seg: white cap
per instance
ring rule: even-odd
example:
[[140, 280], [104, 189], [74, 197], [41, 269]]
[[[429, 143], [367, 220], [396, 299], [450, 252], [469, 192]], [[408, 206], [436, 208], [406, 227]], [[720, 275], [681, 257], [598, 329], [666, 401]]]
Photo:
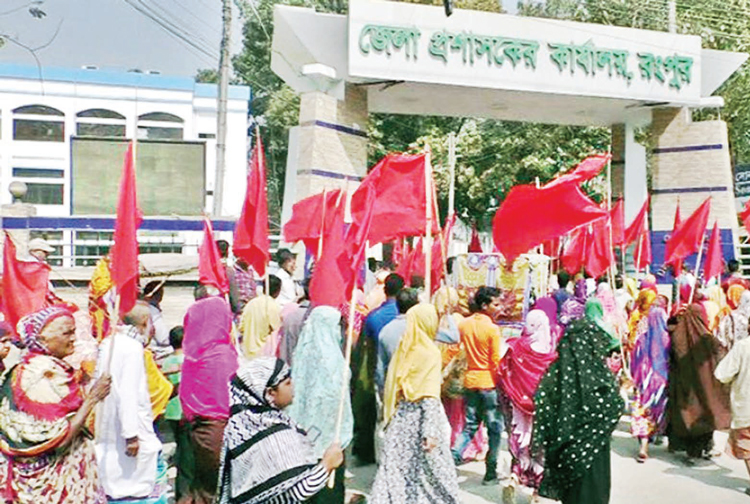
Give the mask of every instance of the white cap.
[[35, 238], [29, 241], [28, 248], [29, 252], [37, 250], [46, 252], [51, 253], [56, 250], [45, 240], [41, 238]]

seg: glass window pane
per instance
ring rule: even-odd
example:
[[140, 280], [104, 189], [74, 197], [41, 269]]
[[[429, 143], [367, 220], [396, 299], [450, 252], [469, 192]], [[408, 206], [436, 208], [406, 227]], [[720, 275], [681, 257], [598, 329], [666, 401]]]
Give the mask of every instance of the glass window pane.
[[170, 122], [183, 123], [183, 119], [173, 114], [162, 112], [155, 112], [153, 113], [149, 113], [139, 116], [139, 120]]
[[125, 125], [96, 124], [78, 123], [77, 126], [77, 136], [102, 137], [125, 137]]
[[103, 118], [114, 119], [120, 119], [124, 120], [126, 117], [114, 111], [103, 109], [90, 109], [78, 113], [77, 117]]
[[64, 170], [58, 169], [30, 168], [13, 168], [13, 177], [40, 178], [64, 178]]
[[181, 128], [144, 127], [138, 127], [138, 139], [159, 140], [183, 140], [183, 129]]
[[28, 190], [27, 194], [23, 200], [25, 203], [51, 205], [62, 205], [64, 201], [64, 186], [61, 184], [52, 184], [26, 183]]
[[14, 119], [14, 140], [41, 141], [60, 142], [64, 142], [64, 123], [55, 121], [40, 121], [34, 120]]
[[63, 112], [57, 109], [51, 107], [40, 105], [32, 105], [26, 106], [18, 107], [12, 111], [17, 114], [42, 115], [57, 116], [61, 117], [65, 116]]

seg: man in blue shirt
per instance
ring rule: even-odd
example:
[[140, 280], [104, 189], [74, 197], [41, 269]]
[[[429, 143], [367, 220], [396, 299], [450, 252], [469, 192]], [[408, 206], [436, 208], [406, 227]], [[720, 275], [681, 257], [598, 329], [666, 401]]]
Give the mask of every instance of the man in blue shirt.
[[379, 335], [382, 329], [398, 315], [398, 309], [396, 303], [396, 296], [404, 288], [404, 279], [397, 274], [392, 273], [385, 280], [385, 286], [386, 301], [368, 315], [365, 321], [363, 332], [364, 337], [360, 337], [352, 361], [353, 391], [352, 406], [354, 417], [354, 428], [352, 444], [352, 453], [358, 460], [360, 464], [370, 464], [375, 463], [375, 447], [374, 440], [377, 417], [377, 412], [375, 390], [375, 373]]
[[392, 357], [396, 351], [403, 336], [406, 330], [406, 312], [412, 307], [419, 303], [418, 294], [415, 289], [403, 288], [396, 297], [396, 302], [399, 314], [380, 331], [378, 342], [378, 351], [375, 378], [381, 400], [383, 392], [389, 364]]

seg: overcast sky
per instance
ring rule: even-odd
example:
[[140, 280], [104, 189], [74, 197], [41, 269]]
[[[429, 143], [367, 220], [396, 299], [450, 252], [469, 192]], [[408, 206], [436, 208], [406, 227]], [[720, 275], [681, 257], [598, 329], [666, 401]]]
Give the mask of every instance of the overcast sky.
[[[11, 36], [28, 47], [38, 47], [49, 42], [48, 46], [36, 52], [43, 66], [80, 67], [84, 65], [95, 65], [101, 68], [159, 70], [164, 74], [193, 76], [199, 68], [216, 68], [218, 64], [218, 51], [221, 34], [221, 0], [47, 0], [39, 7], [48, 14], [41, 20], [29, 15], [30, 0], [0, 0], [0, 33]], [[201, 48], [190, 47], [130, 5], [146, 6], [175, 26]], [[0, 52], [0, 62], [35, 64], [34, 58], [29, 52], [9, 42]], [[238, 20], [234, 25], [233, 51], [237, 52], [241, 46], [241, 25]], [[507, 11], [515, 13], [517, 0], [502, 0]], [[235, 19], [239, 16], [235, 8]]]

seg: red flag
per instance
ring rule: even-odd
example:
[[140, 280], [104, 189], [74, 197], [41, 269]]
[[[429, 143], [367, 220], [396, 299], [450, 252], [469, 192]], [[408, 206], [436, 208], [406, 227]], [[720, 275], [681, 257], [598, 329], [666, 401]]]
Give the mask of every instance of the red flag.
[[321, 257], [316, 261], [309, 288], [310, 300], [317, 305], [325, 305], [337, 307], [350, 299], [350, 293], [345, 292], [346, 285], [351, 284], [355, 273], [350, 263], [351, 259], [346, 252], [344, 213], [346, 204], [342, 201], [337, 207], [333, 209], [330, 225], [325, 228], [323, 238], [323, 245]]
[[284, 241], [291, 243], [303, 241], [309, 253], [317, 255], [318, 249], [318, 241], [324, 227], [328, 227], [332, 221], [342, 193], [340, 189], [332, 191], [323, 192], [306, 198], [295, 203], [292, 209], [292, 216], [283, 228]]
[[648, 214], [650, 202], [650, 197], [647, 198], [636, 217], [625, 230], [624, 235], [624, 245], [628, 246], [638, 241], [644, 230], [648, 230]]
[[211, 221], [207, 218], [204, 219], [204, 234], [203, 241], [199, 249], [199, 282], [204, 285], [210, 285], [216, 287], [223, 295], [229, 292], [229, 284], [225, 267], [221, 262], [220, 254], [213, 235], [213, 230]]
[[597, 221], [591, 224], [588, 232], [590, 237], [587, 240], [587, 251], [585, 255], [584, 267], [587, 273], [594, 278], [599, 278], [611, 267], [613, 260], [612, 244], [610, 238], [610, 228], [609, 219], [604, 218]]
[[610, 211], [610, 217], [612, 229], [612, 242], [613, 246], [623, 246], [625, 241], [625, 231], [624, 208], [624, 203], [622, 198], [617, 200], [617, 201]]
[[587, 240], [588, 230], [586, 225], [572, 232], [569, 240], [564, 249], [561, 259], [563, 269], [570, 274], [574, 275], [580, 271], [584, 263], [585, 253], [587, 249]]
[[10, 235], [6, 231], [5, 236], [3, 258], [2, 295], [2, 310], [6, 320], [12, 327], [14, 334], [18, 322], [22, 317], [46, 307], [46, 296], [48, 289], [50, 267], [45, 263], [34, 261], [19, 261], [17, 257], [16, 248]]
[[588, 157], [578, 164], [574, 170], [558, 177], [544, 186], [546, 188], [550, 188], [561, 184], [570, 183], [579, 184], [595, 177], [600, 174], [604, 167], [608, 164], [611, 159], [611, 154], [600, 154]]
[[742, 211], [739, 215], [742, 221], [745, 228], [750, 232], [750, 199], [748, 199]]
[[[647, 228], [639, 238], [640, 241], [640, 247], [636, 241], [635, 256], [636, 269], [639, 271], [652, 263], [652, 251], [650, 234]], [[639, 246], [640, 248], [640, 255], [639, 252]]]
[[500, 252], [504, 255], [507, 265], [512, 265], [517, 256], [528, 251], [543, 242], [563, 235], [575, 229], [607, 215], [607, 213], [581, 192], [580, 188], [574, 184], [558, 184], [551, 187], [538, 188], [533, 185], [524, 185], [513, 187], [493, 218], [493, 241]]
[[[425, 155], [388, 154], [370, 172], [352, 196], [351, 207], [352, 218], [355, 223], [363, 221], [372, 206], [372, 218], [366, 237], [372, 245], [389, 241], [397, 237], [425, 235], [426, 226]], [[433, 233], [438, 232], [437, 217], [433, 216]]]
[[[670, 236], [674, 234], [681, 225], [682, 223], [679, 201], [678, 201], [675, 212], [672, 234]], [[664, 263], [667, 265], [671, 265], [675, 276], [677, 276], [681, 273], [682, 269], [682, 259], [677, 259], [670, 263]]]
[[483, 251], [480, 239], [479, 234], [475, 226], [472, 226], [472, 231], [471, 240], [468, 247], [468, 253], [483, 253]]
[[721, 241], [720, 232], [718, 226], [718, 222], [715, 222], [711, 235], [708, 246], [704, 268], [704, 278], [708, 280], [715, 277], [719, 277], [723, 271], [723, 257], [721, 247]]
[[707, 225], [711, 204], [711, 199], [709, 196], [693, 213], [690, 217], [686, 219], [672, 235], [666, 245], [665, 262], [672, 264], [676, 260], [683, 259], [698, 251], [702, 244]]
[[249, 265], [261, 276], [265, 276], [266, 266], [270, 259], [268, 224], [268, 211], [266, 189], [266, 175], [265, 156], [261, 138], [258, 133], [256, 144], [252, 154], [248, 174], [246, 195], [241, 214], [237, 223], [234, 234], [233, 250], [236, 257], [242, 259]]
[[137, 230], [142, 221], [143, 215], [138, 206], [136, 188], [136, 180], [133, 143], [131, 142], [128, 146], [125, 156], [123, 169], [119, 187], [114, 236], [114, 243], [111, 249], [111, 261], [110, 265], [112, 281], [120, 298], [120, 314], [127, 314], [135, 305], [139, 288], [138, 281], [139, 274]]

